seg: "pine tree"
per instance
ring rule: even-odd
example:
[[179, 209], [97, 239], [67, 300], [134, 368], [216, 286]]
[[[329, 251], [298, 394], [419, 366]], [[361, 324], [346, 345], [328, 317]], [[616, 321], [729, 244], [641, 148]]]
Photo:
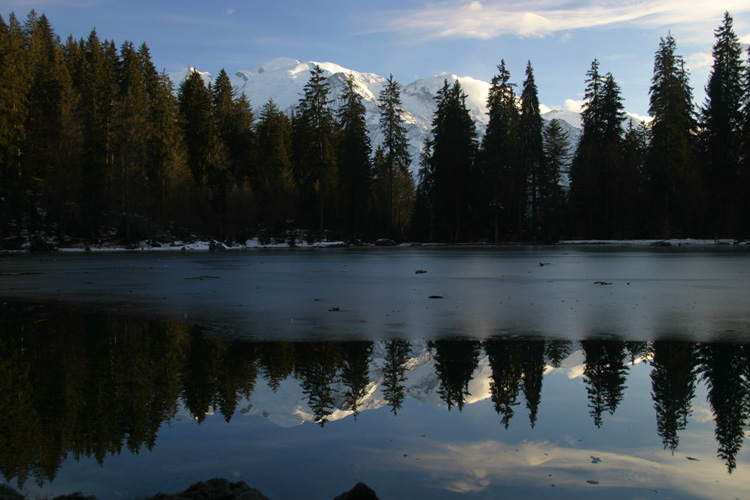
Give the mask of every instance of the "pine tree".
[[[60, 129], [55, 149], [54, 159], [49, 177], [49, 186], [55, 186], [46, 192], [47, 213], [55, 227], [60, 242], [70, 229], [77, 229], [80, 209], [76, 202], [79, 198], [79, 192], [81, 185], [83, 146], [83, 130], [84, 124], [81, 95], [75, 87], [67, 64], [60, 66], [59, 79], [61, 86]], [[67, 57], [80, 59], [83, 53], [79, 44], [70, 38], [65, 47]]]
[[[410, 210], [407, 206], [400, 209], [396, 205], [399, 200], [413, 197], [413, 190], [408, 192], [408, 180], [404, 177], [409, 174], [411, 161], [401, 105], [399, 84], [391, 74], [379, 96], [380, 129], [383, 135], [383, 162], [376, 178], [380, 189], [385, 192], [384, 204], [382, 211], [385, 224], [384, 229], [389, 236], [402, 235], [409, 224], [411, 214], [406, 214]], [[401, 184], [407, 191], [401, 194], [396, 190]], [[397, 223], [396, 218], [397, 214], [403, 215], [403, 220]]]
[[304, 89], [304, 94], [299, 102], [294, 123], [295, 159], [296, 177], [299, 183], [301, 200], [303, 204], [302, 211], [311, 210], [314, 204], [318, 204], [319, 231], [323, 234], [329, 223], [326, 214], [335, 190], [336, 173], [335, 140], [335, 121], [329, 97], [330, 87], [321, 67], [316, 64]]
[[706, 88], [706, 101], [701, 110], [702, 145], [704, 154], [702, 179], [707, 191], [707, 202], [706, 213], [709, 229], [715, 235], [729, 236], [736, 233], [739, 215], [738, 211], [739, 201], [742, 194], [738, 192], [741, 152], [740, 131], [743, 120], [742, 107], [743, 102], [741, 45], [733, 29], [733, 18], [726, 12], [721, 27], [715, 30], [715, 44], [713, 48], [713, 65]]
[[148, 98], [140, 58], [132, 43], [125, 41], [121, 47], [118, 74], [119, 87], [115, 109], [114, 135], [116, 163], [116, 176], [120, 189], [117, 198], [120, 202], [119, 212], [122, 217], [121, 236], [128, 242], [132, 238], [130, 221], [134, 211], [143, 203], [142, 199], [134, 199], [140, 194], [144, 192], [146, 175], [144, 167], [146, 156], [146, 142], [149, 134], [148, 125]]
[[106, 41], [103, 44], [93, 30], [84, 43], [84, 58], [82, 70], [78, 72], [84, 122], [83, 139], [82, 178], [79, 205], [81, 209], [82, 218], [81, 222], [84, 235], [92, 239], [98, 236], [104, 227], [111, 201], [118, 198], [110, 194], [113, 163], [113, 138], [114, 104], [116, 100], [116, 68], [118, 56], [114, 43]]
[[338, 160], [339, 170], [339, 191], [342, 226], [343, 231], [356, 235], [363, 233], [366, 229], [370, 207], [370, 202], [372, 194], [371, 162], [370, 157], [372, 152], [371, 145], [367, 130], [366, 111], [361, 94], [358, 91], [354, 76], [350, 74], [341, 97], [343, 101], [338, 116], [340, 127], [339, 156]]
[[178, 90], [179, 120], [186, 146], [188, 163], [194, 179], [199, 188], [202, 202], [199, 212], [205, 215], [206, 226], [200, 229], [209, 230], [220, 238], [225, 234], [222, 219], [227, 183], [227, 178], [225, 154], [217, 134], [212, 112], [212, 93], [210, 88], [206, 87], [200, 74], [196, 71], [191, 71], [186, 80], [182, 82]]
[[637, 193], [625, 191], [627, 185], [623, 182], [624, 174], [622, 160], [623, 156], [622, 147], [622, 139], [624, 134], [623, 125], [625, 117], [620, 88], [611, 73], [606, 73], [604, 83], [603, 105], [604, 133], [603, 139], [602, 186], [604, 196], [601, 205], [603, 209], [603, 226], [600, 232], [609, 238], [621, 238], [623, 233], [626, 229], [623, 224], [622, 215], [622, 209]]
[[227, 73], [222, 68], [212, 87], [212, 113], [220, 146], [226, 160], [226, 192], [221, 195], [226, 198], [225, 221], [226, 230], [233, 240], [245, 232], [255, 218], [257, 200], [250, 180], [254, 177], [256, 141], [253, 125], [254, 117], [250, 103], [245, 94], [236, 97]]
[[[489, 119], [486, 131], [482, 141], [479, 165], [481, 172], [478, 177], [481, 183], [479, 191], [483, 193], [482, 198], [485, 206], [491, 207], [492, 225], [494, 229], [494, 240], [497, 245], [505, 234], [519, 231], [518, 221], [522, 219], [521, 199], [523, 198], [514, 179], [518, 178], [517, 171], [517, 140], [519, 121], [519, 111], [514, 89], [515, 84], [510, 83], [510, 74], [505, 65], [502, 59], [498, 69], [498, 74], [494, 76], [489, 90], [487, 103]], [[516, 227], [515, 231], [509, 227]]]
[[451, 86], [446, 79], [443, 86], [438, 92], [436, 98], [437, 108], [433, 118], [429, 144], [423, 168], [425, 172], [422, 177], [430, 177], [431, 195], [436, 235], [438, 240], [457, 242], [463, 237], [462, 233], [470, 215], [472, 196], [471, 189], [474, 162], [478, 147], [475, 125], [465, 104], [466, 96], [457, 80]]
[[540, 183], [540, 193], [542, 193], [539, 218], [541, 227], [547, 231], [539, 235], [548, 241], [554, 241], [562, 231], [563, 217], [562, 213], [566, 205], [565, 194], [561, 185], [562, 177], [569, 167], [570, 153], [570, 140], [569, 135], [562, 127], [560, 120], [554, 118], [545, 127], [543, 133], [544, 161]]
[[43, 194], [54, 187], [49, 185], [49, 176], [55, 160], [54, 155], [60, 132], [60, 120], [62, 100], [62, 86], [59, 80], [59, 68], [61, 64], [61, 52], [60, 43], [45, 15], [37, 16], [35, 12], [31, 11], [24, 26], [24, 31], [28, 39], [29, 69], [28, 112], [26, 123], [26, 139], [22, 158], [21, 185], [32, 196], [26, 200], [25, 208], [29, 230], [33, 232], [40, 230], [43, 221], [39, 211]]
[[518, 141], [519, 145], [519, 165], [527, 184], [530, 201], [530, 230], [535, 239], [541, 238], [548, 239], [550, 233], [555, 230], [550, 227], [543, 227], [540, 218], [541, 207], [546, 205], [553, 198], [553, 179], [544, 178], [544, 171], [543, 125], [539, 107], [539, 103], [532, 65], [529, 60], [526, 70], [526, 78], [523, 83], [521, 98], [521, 113], [519, 123]]
[[[750, 48], [748, 48], [748, 58], [745, 67], [743, 86], [744, 95], [743, 112], [744, 120], [742, 124], [742, 144], [743, 162], [741, 168], [741, 189], [744, 194], [750, 192]], [[740, 218], [745, 223], [740, 228], [743, 234], [750, 234], [750, 197], [742, 196], [743, 202], [740, 208], [742, 210]]]
[[612, 197], [617, 195], [617, 178], [620, 173], [622, 130], [624, 115], [619, 87], [611, 73], [603, 76], [599, 73], [599, 62], [594, 60], [590, 69], [587, 73], [585, 104], [582, 112], [583, 132], [571, 165], [570, 205], [577, 232], [579, 236], [610, 237], [622, 230], [618, 221]]
[[27, 52], [24, 48], [24, 34], [21, 26], [16, 17], [11, 13], [7, 26], [0, 16], [0, 232], [0, 238], [14, 230], [20, 235], [22, 227], [24, 208], [21, 155], [26, 138], [26, 123], [28, 111], [28, 90]]
[[296, 184], [293, 173], [292, 164], [292, 126], [288, 117], [280, 111], [271, 98], [261, 109], [259, 121], [256, 128], [257, 144], [257, 171], [255, 179], [255, 184], [260, 192], [260, 210], [261, 222], [268, 226], [281, 222], [288, 218], [293, 216], [296, 193]]
[[625, 228], [622, 237], [631, 238], [639, 237], [646, 232], [646, 223], [651, 224], [653, 215], [646, 187], [650, 183], [646, 166], [649, 145], [650, 129], [647, 124], [641, 123], [636, 126], [630, 119], [622, 143], [622, 176], [620, 181], [623, 185], [622, 191], [632, 194], [623, 201], [623, 205], [619, 209], [621, 219]]
[[657, 236], [668, 237], [687, 229], [685, 217], [689, 210], [689, 205], [696, 202], [686, 198], [685, 194], [693, 175], [694, 157], [693, 145], [696, 129], [696, 125], [693, 116], [692, 91], [688, 82], [688, 73], [684, 66], [684, 61], [680, 55], [676, 54], [676, 42], [670, 32], [666, 38], [662, 38], [654, 60], [654, 73], [650, 90], [650, 100], [649, 113], [653, 119], [650, 124], [651, 132], [651, 139], [646, 162], [649, 181], [648, 199], [650, 200], [652, 216], [656, 224], [653, 230]]

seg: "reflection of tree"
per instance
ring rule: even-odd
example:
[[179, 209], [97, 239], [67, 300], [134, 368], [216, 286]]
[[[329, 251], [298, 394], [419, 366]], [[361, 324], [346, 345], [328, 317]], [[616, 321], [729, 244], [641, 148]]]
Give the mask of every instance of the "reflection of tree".
[[297, 362], [295, 368], [296, 377], [301, 380], [303, 392], [308, 398], [308, 404], [316, 421], [322, 428], [333, 411], [335, 399], [333, 385], [336, 379], [337, 371], [341, 357], [339, 344], [334, 342], [308, 342], [297, 344], [296, 349], [296, 358]]
[[629, 361], [631, 365], [638, 361], [648, 357], [649, 353], [650, 355], [651, 346], [649, 342], [643, 341], [626, 341], [625, 344], [628, 355]]
[[0, 472], [9, 480], [15, 477], [21, 487], [29, 477], [35, 475], [34, 465], [36, 461], [36, 441], [40, 435], [39, 421], [34, 408], [34, 390], [30, 379], [31, 365], [23, 335], [23, 327], [17, 315], [13, 314], [10, 308], [3, 308], [3, 319], [0, 323]]
[[[181, 397], [184, 407], [201, 422], [211, 410], [219, 411], [228, 422], [242, 397], [250, 398], [260, 370], [272, 390], [292, 373], [298, 378], [316, 421], [323, 426], [337, 404], [357, 414], [368, 387], [373, 342], [244, 343], [204, 337], [200, 327], [182, 324], [165, 324], [133, 318], [77, 314], [71, 311], [0, 304], [0, 472], [9, 481], [15, 479], [21, 486], [30, 479], [42, 483], [53, 479], [68, 456], [94, 458], [101, 464], [109, 454], [119, 453], [124, 448], [135, 454], [154, 447], [160, 427], [176, 415]], [[744, 428], [750, 419], [750, 364], [748, 346], [655, 341], [651, 344], [603, 340], [581, 341], [585, 359], [584, 378], [593, 422], [600, 427], [605, 410], [613, 414], [624, 396], [627, 358], [638, 359], [648, 352], [652, 353], [652, 393], [659, 434], [665, 447], [674, 451], [690, 414], [698, 373], [707, 382], [709, 403], [715, 415], [718, 453], [732, 473], [744, 438]], [[541, 394], [545, 357], [556, 366], [569, 354], [571, 342], [493, 338], [482, 342], [492, 371], [490, 385], [492, 402], [507, 429], [523, 391], [532, 428], [536, 423]], [[433, 352], [440, 396], [450, 408], [464, 406], [481, 347], [477, 341], [441, 340], [427, 344]], [[383, 395], [396, 415], [404, 402], [406, 371], [412, 348], [408, 340], [386, 342], [383, 369]]]
[[409, 342], [405, 340], [393, 340], [386, 343], [386, 356], [383, 368], [383, 395], [390, 405], [394, 416], [401, 408], [405, 397], [404, 390], [406, 363], [410, 355], [411, 347]]
[[572, 348], [572, 341], [564, 339], [558, 339], [554, 338], [545, 340], [545, 354], [551, 366], [555, 368], [559, 368], [564, 360], [570, 355]]
[[216, 409], [216, 398], [218, 371], [218, 365], [216, 361], [224, 356], [227, 350], [227, 344], [208, 340], [199, 335], [193, 335], [191, 342], [187, 363], [182, 378], [184, 390], [183, 395], [183, 401], [186, 408], [199, 423], [203, 422], [208, 414]]
[[584, 352], [584, 378], [589, 401], [590, 414], [594, 419], [594, 424], [600, 428], [603, 422], [602, 417], [605, 410], [613, 415], [623, 396], [625, 385], [627, 369], [624, 363], [626, 355], [624, 342], [617, 340], [582, 340], [581, 344]]
[[240, 397], [249, 398], [254, 388], [258, 373], [256, 361], [258, 356], [255, 344], [237, 341], [230, 343], [222, 358], [217, 359], [218, 366], [216, 396], [216, 403], [222, 415], [228, 423], [235, 412]]
[[545, 353], [545, 342], [542, 340], [528, 340], [522, 342], [520, 357], [523, 376], [522, 387], [527, 407], [529, 411], [529, 418], [531, 427], [534, 428], [537, 417], [538, 409], [540, 403], [545, 363], [544, 359]]
[[359, 412], [359, 403], [361, 399], [365, 397], [367, 387], [370, 383], [369, 376], [369, 368], [373, 351], [373, 342], [366, 341], [343, 342], [343, 354], [341, 374], [341, 378], [343, 383], [347, 389], [345, 393], [345, 407], [349, 408], [354, 413], [355, 419]]
[[514, 413], [514, 406], [518, 405], [518, 398], [523, 375], [521, 363], [520, 342], [498, 338], [493, 338], [484, 342], [484, 348], [487, 355], [492, 372], [490, 386], [491, 396], [496, 412], [502, 415], [502, 422], [507, 430]]
[[725, 461], [729, 474], [736, 468], [736, 456], [742, 446], [744, 439], [744, 427], [750, 418], [750, 398], [747, 375], [747, 359], [744, 353], [746, 346], [741, 347], [730, 344], [709, 344], [701, 346], [699, 353], [702, 375], [708, 388], [708, 400], [715, 415], [715, 435], [719, 445], [717, 454]]
[[652, 347], [653, 354], [651, 378], [652, 382], [652, 396], [656, 412], [657, 426], [657, 431], [662, 440], [664, 448], [674, 452], [679, 444], [678, 432], [684, 430], [687, 424], [688, 418], [692, 413], [691, 402], [695, 393], [695, 381], [697, 356], [694, 344], [687, 342], [655, 341]]
[[454, 405], [461, 411], [465, 403], [465, 397], [469, 395], [468, 387], [478, 363], [481, 346], [479, 342], [470, 340], [440, 340], [429, 342], [430, 349], [434, 351], [435, 367], [440, 383], [438, 394], [447, 403], [449, 411]]
[[277, 391], [281, 382], [287, 378], [293, 373], [295, 361], [294, 348], [294, 344], [290, 342], [264, 342], [260, 344], [261, 366], [264, 378], [267, 382], [269, 387], [275, 392]]
[[180, 390], [179, 371], [184, 365], [185, 325], [166, 326], [130, 318], [114, 318], [103, 316], [83, 316], [64, 310], [30, 309], [15, 306], [2, 309], [3, 320], [0, 324], [0, 462], [0, 470], [7, 479], [15, 478], [21, 487], [32, 476], [39, 484], [54, 479], [60, 466], [70, 452], [76, 458], [93, 457], [101, 464], [107, 454], [120, 452], [123, 444], [135, 454], [143, 447], [153, 448], [160, 425], [175, 414]]

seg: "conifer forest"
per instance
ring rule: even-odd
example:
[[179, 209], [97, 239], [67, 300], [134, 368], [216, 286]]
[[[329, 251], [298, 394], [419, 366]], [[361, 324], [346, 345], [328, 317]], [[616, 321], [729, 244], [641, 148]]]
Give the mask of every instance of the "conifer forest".
[[[147, 45], [102, 40], [94, 30], [85, 39], [59, 38], [46, 15], [32, 12], [24, 19], [0, 17], [0, 243], [7, 249], [38, 234], [62, 242], [115, 239], [124, 243], [158, 239], [157, 231], [166, 231], [178, 239], [196, 235], [231, 243], [258, 236], [302, 230], [313, 236], [364, 242], [386, 237], [396, 241], [553, 243], [562, 239], [705, 238], [746, 238], [750, 233], [750, 54], [743, 52], [729, 12], [714, 32], [713, 65], [707, 82], [692, 82], [674, 37], [668, 32], [655, 47], [647, 123], [626, 120], [620, 86], [612, 73], [603, 74], [596, 59], [582, 78], [585, 100], [580, 141], [574, 142], [555, 119], [548, 122], [540, 115], [538, 93], [531, 61], [517, 86], [501, 58], [487, 98], [489, 122], [481, 137], [465, 103], [466, 95], [458, 82], [447, 81], [437, 93], [431, 131], [418, 159], [409, 153], [401, 110], [400, 85], [391, 75], [378, 98], [382, 144], [374, 148], [367, 130], [363, 100], [352, 77], [334, 107], [329, 84], [318, 66], [312, 71], [294, 112], [286, 114], [272, 100], [258, 104], [237, 93], [224, 69], [210, 86], [194, 71], [180, 83], [157, 71]], [[706, 101], [694, 103], [693, 86], [705, 85]]]

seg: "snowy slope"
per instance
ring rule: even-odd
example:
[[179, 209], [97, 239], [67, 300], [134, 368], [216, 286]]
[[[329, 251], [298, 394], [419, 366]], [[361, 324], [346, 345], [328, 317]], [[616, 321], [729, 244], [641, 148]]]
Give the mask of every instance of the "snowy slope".
[[[334, 108], [338, 107], [338, 97], [343, 89], [349, 74], [354, 75], [367, 110], [367, 122], [374, 151], [382, 141], [382, 135], [379, 129], [378, 97], [387, 82], [386, 78], [375, 74], [358, 72], [333, 63], [300, 62], [290, 58], [278, 58], [253, 71], [246, 70], [238, 71], [230, 78], [233, 86], [238, 92], [244, 92], [257, 113], [271, 98], [282, 111], [289, 113], [298, 105], [311, 71], [317, 63], [329, 80]], [[479, 136], [483, 135], [488, 121], [486, 101], [490, 83], [469, 77], [461, 77], [450, 74], [442, 74], [415, 81], [401, 86], [401, 97], [412, 159], [412, 172], [416, 174], [423, 144], [429, 133], [435, 107], [435, 96], [446, 80], [451, 84], [457, 79], [467, 96], [466, 104], [475, 121]], [[569, 110], [552, 110], [542, 116], [546, 119], [560, 118], [574, 145], [580, 134], [580, 114]], [[168, 75], [177, 86], [185, 78], [191, 68]], [[213, 81], [213, 77], [207, 73], [200, 73], [207, 83]]]

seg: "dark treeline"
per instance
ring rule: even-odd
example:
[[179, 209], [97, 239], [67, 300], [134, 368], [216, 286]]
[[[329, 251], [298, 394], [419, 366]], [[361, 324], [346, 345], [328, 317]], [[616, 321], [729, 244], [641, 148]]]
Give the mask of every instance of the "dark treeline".
[[435, 391], [449, 409], [464, 409], [481, 358], [486, 357], [490, 370], [490, 399], [502, 426], [508, 429], [519, 413], [525, 415], [532, 429], [545, 409], [541, 398], [545, 367], [559, 367], [576, 349], [582, 352], [584, 361], [583, 380], [592, 424], [601, 428], [623, 401], [631, 363], [639, 359], [651, 364], [651, 395], [656, 418], [656, 429], [665, 449], [675, 451], [691, 416], [697, 386], [704, 382], [715, 421], [717, 452], [730, 474], [736, 467], [736, 457], [745, 441], [744, 430], [750, 420], [750, 390], [747, 384], [750, 350], [749, 345], [679, 341], [628, 342], [619, 340], [511, 339], [499, 336], [482, 340], [434, 340], [418, 347], [407, 340], [330, 342], [242, 342], [206, 337], [201, 327], [104, 315], [82, 315], [68, 309], [30, 307], [12, 303], [0, 307], [4, 319], [0, 327], [0, 471], [7, 480], [46, 482], [53, 479], [66, 457], [91, 457], [102, 463], [107, 455], [128, 451], [134, 453], [155, 447], [159, 428], [175, 418], [181, 406], [198, 422], [217, 411], [228, 423], [261, 382], [276, 391], [285, 380], [295, 379], [316, 422], [323, 427], [334, 410], [350, 411], [355, 419], [374, 382], [380, 385], [381, 394], [396, 416], [406, 399], [407, 363], [426, 348], [432, 356], [437, 382]]
[[[381, 238], [453, 242], [555, 241], [562, 238], [746, 237], [750, 232], [750, 72], [728, 13], [715, 33], [714, 64], [706, 88], [706, 102], [695, 106], [684, 61], [671, 34], [662, 39], [655, 54], [648, 125], [626, 120], [619, 86], [611, 72], [603, 74], [596, 59], [586, 74], [582, 139], [575, 145], [558, 122], [542, 121], [532, 65], [529, 61], [519, 92], [502, 60], [488, 94], [489, 125], [480, 139], [458, 82], [447, 82], [437, 95], [431, 133], [421, 158], [409, 157], [398, 82], [389, 77], [378, 99], [383, 142], [374, 151], [367, 133], [364, 104], [353, 77], [326, 79], [319, 67], [314, 68], [291, 117], [280, 111], [272, 99], [254, 110], [246, 96], [235, 92], [224, 69], [210, 86], [194, 70], [176, 89], [167, 76], [156, 71], [146, 44], [101, 40], [94, 30], [86, 39], [59, 39], [47, 18], [32, 11], [22, 23], [11, 13], [7, 22], [0, 17], [0, 242], [9, 247], [39, 235], [56, 236], [58, 245], [71, 240], [165, 241], [193, 234], [242, 243], [250, 236], [284, 235], [293, 228], [349, 240]], [[420, 162], [417, 184], [410, 173], [410, 164]]]

